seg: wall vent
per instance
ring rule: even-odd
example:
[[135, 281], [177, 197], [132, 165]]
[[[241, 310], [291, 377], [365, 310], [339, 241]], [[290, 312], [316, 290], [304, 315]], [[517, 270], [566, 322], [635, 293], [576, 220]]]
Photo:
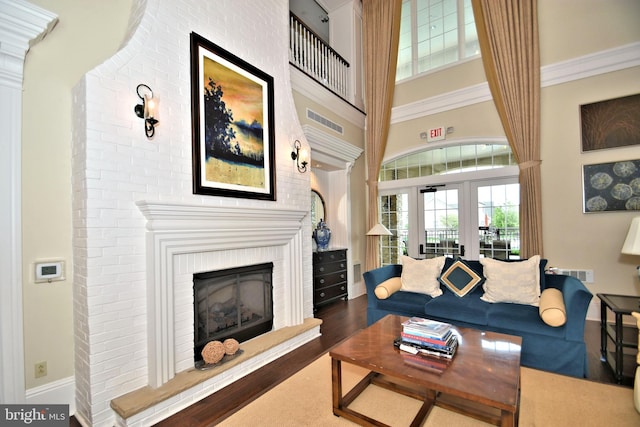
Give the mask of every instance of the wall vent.
[[316, 122], [342, 135], [344, 134], [343, 127], [340, 125], [330, 120], [310, 109], [307, 109], [307, 118]]
[[361, 268], [361, 264], [359, 262], [358, 264], [354, 264], [353, 268], [354, 274], [354, 281], [359, 283], [362, 278]]
[[550, 271], [554, 274], [559, 274], [568, 275], [576, 278], [580, 280], [585, 283], [594, 283], [594, 274], [593, 270], [566, 269], [558, 268], [551, 268]]

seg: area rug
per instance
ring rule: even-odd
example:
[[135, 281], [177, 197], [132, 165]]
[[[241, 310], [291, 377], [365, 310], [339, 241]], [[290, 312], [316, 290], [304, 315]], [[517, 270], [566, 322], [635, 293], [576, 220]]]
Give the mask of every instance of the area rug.
[[[588, 381], [526, 368], [521, 369], [521, 403], [519, 425], [527, 427], [582, 426], [640, 426], [640, 416], [633, 406], [633, 390], [625, 387]], [[238, 411], [218, 425], [228, 427], [245, 426], [346, 426], [355, 424], [347, 420], [333, 415], [331, 396], [331, 370], [330, 357], [325, 354], [302, 370]], [[349, 407], [392, 426], [409, 425], [421, 405], [418, 401], [375, 386], [369, 386]], [[454, 426], [459, 427], [488, 426], [483, 422], [437, 407], [431, 411], [423, 426]], [[343, 362], [343, 390], [348, 390], [367, 374], [365, 370]]]

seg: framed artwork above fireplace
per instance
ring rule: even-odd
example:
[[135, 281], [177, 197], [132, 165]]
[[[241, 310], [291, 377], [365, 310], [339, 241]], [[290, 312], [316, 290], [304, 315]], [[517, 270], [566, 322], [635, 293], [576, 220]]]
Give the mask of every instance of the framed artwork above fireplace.
[[262, 71], [197, 34], [192, 32], [191, 37], [192, 146], [193, 160], [193, 194], [275, 200], [275, 164], [274, 99], [273, 78]]

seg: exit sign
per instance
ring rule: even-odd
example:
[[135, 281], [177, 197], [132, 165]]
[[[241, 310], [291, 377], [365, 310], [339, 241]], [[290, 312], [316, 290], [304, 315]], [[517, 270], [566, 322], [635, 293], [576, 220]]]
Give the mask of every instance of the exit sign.
[[433, 128], [428, 130], [427, 133], [427, 142], [431, 142], [436, 141], [443, 140], [445, 139], [446, 129], [445, 127], [436, 127], [438, 128]]

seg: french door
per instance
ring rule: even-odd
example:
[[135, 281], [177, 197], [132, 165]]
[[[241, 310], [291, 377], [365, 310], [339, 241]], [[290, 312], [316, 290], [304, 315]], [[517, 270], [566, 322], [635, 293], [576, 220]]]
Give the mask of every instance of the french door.
[[405, 254], [417, 258], [432, 258], [438, 256], [462, 257], [468, 259], [477, 259], [484, 257], [503, 259], [518, 258], [520, 242], [519, 237], [519, 185], [516, 178], [496, 178], [487, 180], [473, 180], [426, 186], [417, 186], [381, 192], [380, 203], [383, 224], [392, 231], [394, 235], [381, 240], [382, 265], [397, 263], [400, 255]]

